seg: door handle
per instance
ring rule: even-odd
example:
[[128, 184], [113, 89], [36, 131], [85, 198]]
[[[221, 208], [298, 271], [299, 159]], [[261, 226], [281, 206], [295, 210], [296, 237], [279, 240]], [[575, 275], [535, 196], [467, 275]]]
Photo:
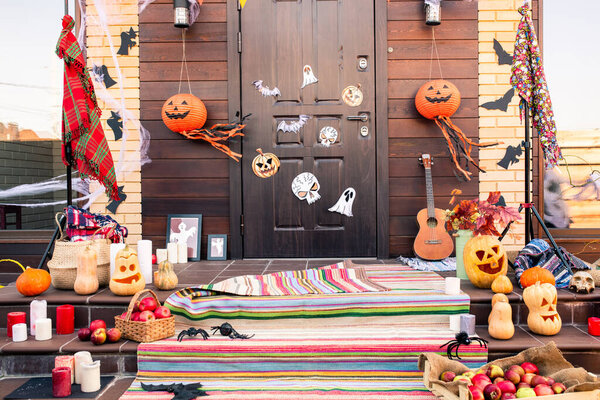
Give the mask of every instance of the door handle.
[[365, 113], [362, 113], [362, 114], [355, 116], [347, 116], [347, 119], [353, 121], [358, 121], [367, 122], [369, 119], [369, 115]]

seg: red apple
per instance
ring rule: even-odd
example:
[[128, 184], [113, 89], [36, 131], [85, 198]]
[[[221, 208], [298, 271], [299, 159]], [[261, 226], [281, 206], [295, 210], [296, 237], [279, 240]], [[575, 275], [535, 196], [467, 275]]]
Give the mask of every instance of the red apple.
[[515, 393], [503, 393], [501, 397], [501, 400], [512, 400], [517, 398]]
[[471, 379], [468, 377], [464, 375], [457, 375], [453, 380], [453, 382], [456, 381], [464, 382], [468, 384], [468, 385], [472, 385]]
[[[440, 380], [444, 381], [445, 382], [452, 382], [456, 376], [456, 375], [454, 372], [450, 371], [444, 371], [440, 376]], [[158, 310], [157, 311], [158, 313]]]
[[547, 381], [547, 383], [550, 387], [551, 386], [555, 384], [555, 380], [554, 379], [550, 377], [546, 377]]
[[522, 388], [530, 388], [532, 387], [528, 384], [524, 382], [520, 382], [517, 386], [516, 385], [517, 391]]
[[492, 383], [497, 384], [500, 382], [505, 381], [506, 380], [502, 377], [498, 377], [494, 379]]
[[140, 311], [139, 308], [140, 302], [139, 300], [135, 302], [132, 312], [136, 312]]
[[476, 386], [482, 390], [488, 385], [492, 383], [490, 379], [487, 375], [483, 374], [477, 374], [471, 379], [474, 386]]
[[539, 372], [538, 367], [534, 364], [530, 362], [525, 362], [521, 364], [521, 367], [526, 371], [524, 372], [529, 373], [538, 374]]
[[157, 264], [157, 258], [156, 254], [152, 254], [152, 264]]
[[138, 311], [131, 313], [131, 320], [134, 321], [139, 321], [140, 319], [139, 320], [140, 312]]
[[483, 391], [479, 388], [475, 386], [469, 386], [468, 388], [472, 395], [473, 399], [474, 400], [482, 400], [486, 399], [484, 397]]
[[502, 393], [516, 393], [516, 387], [513, 382], [506, 380], [505, 381], [499, 382], [497, 385], [499, 389], [500, 389]]
[[514, 384], [516, 385], [520, 383], [521, 381], [521, 376], [516, 369], [511, 368], [505, 372], [505, 379], [509, 380], [510, 381]]
[[501, 395], [502, 393], [498, 386], [494, 384], [490, 384], [485, 387], [483, 391], [484, 393], [484, 398], [487, 400], [500, 400]]
[[122, 335], [120, 330], [117, 328], [112, 328], [107, 331], [107, 338], [108, 342], [118, 342], [121, 338]]
[[158, 305], [156, 300], [152, 297], [146, 297], [140, 301], [139, 308], [140, 312], [147, 311], [153, 311], [157, 309]]
[[89, 328], [91, 332], [93, 332], [98, 329], [101, 328], [107, 329], [106, 328], [106, 323], [102, 320], [98, 319], [91, 322]]
[[154, 314], [157, 319], [161, 319], [170, 317], [171, 315], [170, 309], [164, 306], [159, 306], [154, 312]]
[[152, 321], [156, 319], [156, 318], [153, 312], [148, 310], [144, 310], [146, 311], [142, 311], [139, 315], [139, 321], [143, 322]]
[[525, 374], [526, 373], [524, 369], [521, 366], [517, 365], [513, 365], [508, 369], [511, 370], [512, 370], [519, 374], [520, 377], [522, 378]]
[[553, 393], [560, 394], [566, 391], [566, 386], [563, 384], [559, 382], [555, 382], [552, 386]]
[[106, 329], [104, 328], [98, 328], [92, 332], [90, 339], [94, 345], [100, 345], [106, 342], [107, 336]]
[[532, 380], [536, 375], [533, 373], [527, 373], [523, 376], [522, 381], [530, 385], [530, 386], [534, 386], [532, 384]]
[[84, 341], [89, 341], [92, 332], [91, 331], [89, 328], [82, 328], [78, 330], [78, 336], [79, 340]]
[[553, 395], [555, 394], [551, 387], [545, 384], [540, 384], [536, 386], [535, 386], [534, 390], [537, 396], [544, 396]]
[[548, 381], [546, 377], [539, 375], [535, 375], [531, 380], [530, 386], [535, 387], [539, 385], [548, 385]]

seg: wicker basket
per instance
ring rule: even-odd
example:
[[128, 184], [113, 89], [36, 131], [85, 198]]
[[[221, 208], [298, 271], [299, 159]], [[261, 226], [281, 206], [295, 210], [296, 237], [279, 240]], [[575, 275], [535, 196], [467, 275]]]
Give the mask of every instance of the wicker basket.
[[160, 303], [155, 293], [149, 289], [145, 289], [136, 293], [132, 298], [128, 307], [125, 319], [122, 319], [120, 315], [115, 317], [115, 327], [120, 330], [124, 338], [138, 342], [151, 342], [170, 337], [175, 335], [175, 317], [171, 316], [167, 318], [152, 320], [154, 321], [132, 321], [131, 317], [135, 303], [143, 294], [148, 293], [155, 298], [158, 304]]

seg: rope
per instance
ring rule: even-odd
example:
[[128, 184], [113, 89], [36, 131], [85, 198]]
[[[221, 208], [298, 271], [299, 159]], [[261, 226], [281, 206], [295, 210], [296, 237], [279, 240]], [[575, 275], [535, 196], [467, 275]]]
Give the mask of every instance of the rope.
[[429, 78], [428, 80], [431, 80], [433, 64], [433, 60], [434, 50], [435, 48], [435, 52], [438, 65], [439, 68], [440, 78], [444, 80], [443, 76], [440, 59], [436, 42], [435, 37], [435, 30], [433, 26], [431, 27], [432, 35], [432, 43], [430, 59], [430, 63]]
[[186, 29], [182, 29], [182, 61], [180, 73], [179, 85], [178, 90], [178, 94], [181, 93], [181, 84], [183, 76], [183, 70], [185, 65], [185, 67], [186, 73], [189, 91], [190, 94], [193, 94], [191, 88], [190, 80], [189, 76], [189, 72], [187, 64], [186, 53], [186, 43], [185, 41]]

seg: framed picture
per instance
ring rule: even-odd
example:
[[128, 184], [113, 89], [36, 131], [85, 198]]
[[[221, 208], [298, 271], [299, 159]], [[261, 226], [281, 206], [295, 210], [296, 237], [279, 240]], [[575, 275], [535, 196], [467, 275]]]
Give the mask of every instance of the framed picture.
[[207, 260], [227, 260], [227, 235], [223, 234], [214, 234], [208, 235], [207, 254]]
[[199, 261], [200, 259], [202, 225], [202, 214], [185, 214], [183, 215], [168, 215], [166, 239], [167, 243], [173, 242], [182, 243], [186, 243], [188, 248], [188, 261]]

